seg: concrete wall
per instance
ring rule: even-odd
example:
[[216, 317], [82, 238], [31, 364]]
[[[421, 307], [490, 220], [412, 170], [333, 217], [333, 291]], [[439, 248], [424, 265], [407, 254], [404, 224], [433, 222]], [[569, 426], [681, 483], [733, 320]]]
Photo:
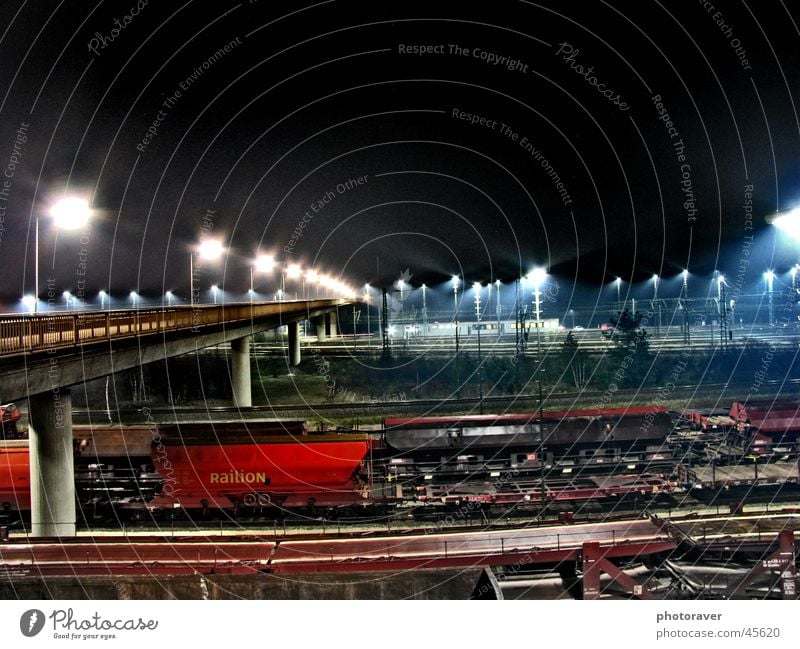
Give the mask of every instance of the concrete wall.
[[469, 599], [482, 575], [481, 568], [424, 570], [396, 573], [383, 572], [371, 573], [323, 573], [283, 575], [257, 574], [246, 576], [215, 575], [168, 577], [159, 575], [151, 577], [82, 577], [16, 578], [10, 583], [7, 576], [0, 577], [0, 598], [5, 599], [275, 599], [301, 600], [308, 599], [361, 599], [365, 600], [386, 599]]

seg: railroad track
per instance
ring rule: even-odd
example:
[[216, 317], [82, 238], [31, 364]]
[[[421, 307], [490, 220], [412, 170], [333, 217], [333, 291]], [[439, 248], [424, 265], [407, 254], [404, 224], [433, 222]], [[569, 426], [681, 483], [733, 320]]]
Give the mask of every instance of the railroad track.
[[[289, 417], [312, 418], [398, 415], [402, 414], [468, 412], [476, 414], [479, 408], [479, 400], [475, 398], [447, 398], [441, 399], [397, 400], [311, 404], [270, 404], [241, 408], [230, 406], [166, 406], [118, 409], [111, 412], [111, 417], [126, 422], [143, 421], [189, 420], [194, 414], [204, 421], [234, 417], [238, 419], [257, 419], [267, 417]], [[746, 393], [752, 385], [748, 382], [674, 386], [666, 395], [663, 387], [624, 389], [613, 392], [603, 391], [566, 392], [545, 394], [544, 409], [562, 408], [576, 404], [603, 407], [608, 403], [597, 403], [610, 397], [614, 402], [649, 403], [656, 399], [682, 400], [701, 395], [702, 400], [710, 402], [732, 398], [737, 392]], [[514, 409], [539, 409], [539, 398], [535, 395], [489, 396], [483, 399], [484, 411], [499, 412]], [[109, 411], [98, 409], [75, 409], [72, 414], [76, 421], [97, 421], [109, 418]], [[762, 384], [778, 391], [800, 387], [800, 378], [784, 381], [769, 381]]]

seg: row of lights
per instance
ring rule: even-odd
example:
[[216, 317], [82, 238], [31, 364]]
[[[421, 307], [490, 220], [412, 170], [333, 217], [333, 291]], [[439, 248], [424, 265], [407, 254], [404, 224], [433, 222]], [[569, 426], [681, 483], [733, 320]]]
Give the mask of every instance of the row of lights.
[[[351, 299], [355, 297], [355, 290], [347, 284], [312, 268], [304, 269], [300, 263], [279, 263], [272, 254], [259, 254], [251, 266], [249, 294], [251, 298], [255, 295], [254, 278], [254, 273], [271, 273], [277, 270], [281, 275], [281, 287], [277, 293], [279, 300], [285, 298], [285, 286], [286, 280], [303, 281], [304, 293], [307, 285], [316, 285], [337, 295]], [[221, 258], [225, 252], [225, 248], [220, 241], [213, 239], [205, 239], [197, 247], [196, 251], [190, 255], [190, 290], [192, 304], [194, 300], [194, 254], [207, 261], [215, 261]], [[216, 294], [216, 286], [212, 286], [212, 291]]]
[[[355, 292], [353, 288], [329, 275], [310, 269], [304, 269], [300, 264], [292, 263], [280, 264], [272, 255], [262, 254], [257, 257], [251, 269], [251, 277], [249, 293], [251, 301], [255, 293], [253, 283], [254, 272], [267, 273], [280, 269], [282, 281], [281, 286], [277, 293], [279, 301], [285, 298], [285, 281], [303, 279], [304, 291], [306, 284], [316, 285], [340, 297], [355, 298]], [[91, 217], [92, 211], [87, 200], [77, 197], [66, 197], [57, 201], [50, 209], [50, 215], [56, 228], [70, 231], [85, 228]], [[220, 259], [226, 250], [221, 241], [209, 238], [202, 241], [190, 254], [190, 273], [189, 300], [192, 305], [195, 301], [194, 266], [196, 257], [208, 261], [214, 261]], [[22, 304], [38, 313], [39, 293], [39, 216], [35, 221], [35, 289], [33, 295], [23, 295]], [[102, 309], [110, 296], [102, 289], [98, 294]], [[63, 295], [67, 309], [73, 300], [78, 301], [68, 290]], [[129, 295], [133, 306], [137, 306], [139, 295], [134, 290]], [[176, 297], [172, 291], [167, 291], [165, 295], [169, 305]], [[216, 303], [219, 290], [218, 285], [213, 285], [211, 289]]]

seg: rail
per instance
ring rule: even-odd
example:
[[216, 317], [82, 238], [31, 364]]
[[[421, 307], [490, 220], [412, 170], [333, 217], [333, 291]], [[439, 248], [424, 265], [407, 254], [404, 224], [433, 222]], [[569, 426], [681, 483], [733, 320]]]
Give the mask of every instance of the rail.
[[187, 307], [163, 307], [148, 309], [111, 310], [99, 312], [85, 311], [72, 313], [0, 315], [0, 357], [17, 354], [52, 350], [126, 338], [182, 331], [196, 332], [207, 328], [250, 321], [270, 317], [283, 317], [290, 318], [310, 312], [345, 304], [344, 300], [327, 299], [321, 300], [269, 303], [243, 303], [216, 305], [198, 305]]

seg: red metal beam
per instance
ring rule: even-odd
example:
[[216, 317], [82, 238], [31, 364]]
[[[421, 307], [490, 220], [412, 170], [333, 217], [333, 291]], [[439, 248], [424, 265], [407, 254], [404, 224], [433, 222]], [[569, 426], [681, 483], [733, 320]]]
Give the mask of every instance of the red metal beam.
[[780, 572], [783, 599], [796, 599], [797, 595], [796, 586], [796, 569], [794, 535], [793, 530], [784, 529], [780, 532], [778, 537], [779, 545], [778, 550], [752, 568], [729, 592], [729, 597], [732, 598], [751, 584], [760, 575], [768, 571], [775, 570]]
[[600, 599], [600, 574], [605, 571], [613, 580], [626, 588], [635, 597], [642, 599], [654, 599], [647, 588], [629, 576], [608, 560], [607, 549], [601, 549], [600, 544], [596, 542], [588, 542], [583, 544], [582, 554], [583, 564], [583, 591], [584, 599]]
[[[371, 559], [335, 555], [331, 558], [319, 557], [301, 561], [282, 561], [271, 554], [275, 544], [263, 543], [225, 545], [186, 543], [143, 543], [131, 542], [90, 552], [85, 544], [69, 544], [56, 548], [52, 543], [47, 547], [6, 545], [0, 555], [0, 576], [10, 578], [60, 575], [75, 576], [140, 574], [250, 574], [261, 572], [284, 574], [291, 573], [385, 571], [480, 566], [554, 564], [577, 559], [579, 547], [522, 551], [516, 548], [507, 552], [448, 555], [394, 557], [388, 556]], [[607, 558], [638, 556], [672, 551], [677, 543], [670, 541], [639, 541], [603, 546], [602, 555]]]

